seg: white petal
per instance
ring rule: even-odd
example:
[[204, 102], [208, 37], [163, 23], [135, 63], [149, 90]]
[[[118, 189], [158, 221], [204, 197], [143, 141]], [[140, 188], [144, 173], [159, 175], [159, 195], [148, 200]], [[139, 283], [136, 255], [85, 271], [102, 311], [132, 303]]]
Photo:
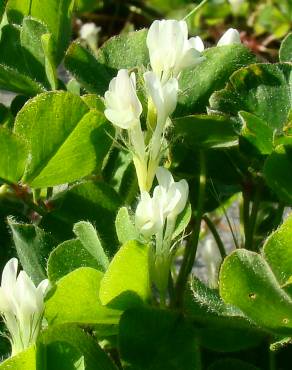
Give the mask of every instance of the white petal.
[[167, 81], [167, 82], [163, 87], [164, 107], [165, 115], [168, 117], [173, 113], [175, 109], [177, 104], [178, 88], [178, 81], [176, 78], [172, 78]]
[[227, 30], [220, 39], [217, 44], [217, 46], [221, 46], [233, 44], [240, 44], [241, 42], [240, 36], [238, 31], [235, 29], [231, 28]]
[[171, 171], [169, 171], [163, 167], [158, 167], [156, 171], [156, 175], [159, 185], [165, 189], [167, 191], [174, 182], [174, 180], [170, 172]]
[[188, 197], [189, 190], [188, 183], [183, 179], [176, 183], [175, 182], [176, 191], [178, 191], [180, 195], [179, 199], [172, 212], [174, 214], [172, 215], [177, 215], [181, 213], [184, 209], [186, 205]]
[[6, 264], [3, 270], [2, 275], [1, 287], [5, 290], [4, 291], [9, 293], [16, 283], [16, 279], [18, 266], [18, 260], [15, 258], [11, 258]]
[[157, 115], [160, 116], [164, 117], [165, 115], [165, 111], [163, 95], [162, 88], [160, 80], [157, 76], [157, 75], [152, 72], [148, 72], [144, 73], [144, 78], [146, 85], [147, 90], [155, 106], [157, 111]]
[[199, 36], [195, 36], [197, 37], [193, 37], [188, 40], [189, 44], [191, 48], [194, 48], [200, 52], [204, 51], [205, 47], [204, 48], [204, 44], [202, 40]]
[[41, 293], [44, 297], [45, 296], [50, 286], [50, 283], [48, 279], [44, 279], [46, 280], [41, 281], [38, 286], [37, 288], [37, 292]]
[[0, 312], [2, 312], [3, 313], [12, 311], [10, 303], [8, 299], [7, 298], [5, 291], [1, 288], [0, 289]]
[[179, 66], [175, 73], [177, 74], [184, 69], [189, 68], [191, 68], [205, 60], [205, 57], [201, 55], [201, 54], [197, 49], [193, 48], [191, 48], [186, 51], [182, 58]]

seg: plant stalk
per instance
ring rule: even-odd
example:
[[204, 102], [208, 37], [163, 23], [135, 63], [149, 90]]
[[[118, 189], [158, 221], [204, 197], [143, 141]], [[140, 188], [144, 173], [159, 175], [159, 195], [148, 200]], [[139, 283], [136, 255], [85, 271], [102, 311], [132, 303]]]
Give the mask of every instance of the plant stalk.
[[190, 17], [198, 12], [208, 1], [209, 0], [204, 0], [199, 4], [183, 18], [183, 20], [187, 20]]
[[259, 209], [261, 195], [261, 191], [262, 187], [258, 184], [256, 188], [255, 196], [253, 202], [251, 211], [245, 236], [245, 248], [250, 250], [254, 250], [254, 235], [256, 226], [257, 216]]
[[227, 256], [224, 245], [220, 236], [214, 224], [210, 218], [206, 215], [205, 214], [202, 218], [206, 223], [216, 242], [220, 253], [223, 260], [226, 256]]
[[195, 223], [194, 230], [186, 246], [183, 260], [181, 268], [178, 275], [177, 282], [175, 288], [175, 296], [173, 305], [176, 307], [182, 307], [184, 294], [187, 283], [188, 277], [192, 270], [195, 259], [198, 246], [199, 239], [201, 226], [201, 222], [203, 214], [204, 208], [204, 202], [206, 186], [206, 160], [204, 152], [200, 150], [200, 177], [198, 197], [197, 213]]

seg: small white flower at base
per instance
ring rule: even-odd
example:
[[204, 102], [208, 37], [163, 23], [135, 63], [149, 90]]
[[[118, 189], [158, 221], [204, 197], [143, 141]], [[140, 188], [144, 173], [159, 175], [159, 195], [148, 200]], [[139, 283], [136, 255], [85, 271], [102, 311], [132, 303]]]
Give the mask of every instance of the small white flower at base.
[[86, 41], [89, 46], [95, 51], [97, 48], [98, 39], [98, 35], [101, 29], [101, 28], [96, 26], [95, 23], [91, 22], [92, 23], [86, 23], [82, 25], [79, 31], [80, 38]]
[[[151, 66], [155, 74], [165, 82], [171, 77], [178, 77], [181, 71], [194, 66], [204, 60], [204, 57], [201, 55], [202, 45], [196, 38], [188, 39], [188, 31], [186, 21], [168, 20], [157, 20], [152, 23], [149, 29], [147, 37], [147, 46], [149, 50], [150, 60]], [[200, 49], [199, 51], [196, 47]]]
[[120, 69], [116, 77], [112, 79], [109, 85], [109, 90], [105, 94], [105, 104], [106, 108], [105, 113], [106, 118], [116, 126], [122, 129], [128, 129], [132, 128], [139, 122], [142, 111], [142, 106], [137, 96], [136, 89], [136, 78], [134, 72], [129, 76], [127, 69]]
[[186, 206], [189, 190], [187, 182], [183, 180], [175, 182], [170, 172], [166, 168], [159, 167], [156, 172], [158, 184], [154, 189], [152, 198], [148, 192], [141, 192], [141, 198], [136, 209], [135, 218], [135, 225], [140, 234], [144, 236], [148, 240], [154, 236], [155, 245], [151, 251], [150, 265], [151, 278], [155, 285], [159, 291], [160, 295], [161, 304], [165, 305], [166, 294], [170, 269], [174, 248], [172, 248], [172, 238], [176, 223], [177, 216], [183, 211]]
[[12, 347], [12, 356], [24, 350], [36, 342], [41, 327], [44, 308], [44, 297], [49, 285], [48, 280], [44, 280], [36, 287], [25, 271], [20, 271], [17, 277], [18, 261], [15, 257], [8, 261], [3, 270], [0, 291], [0, 311], [9, 332], [9, 337]]
[[138, 205], [136, 209], [135, 218], [135, 222], [137, 230], [145, 237], [148, 238], [157, 233], [163, 228], [163, 222], [164, 224], [163, 215], [159, 201], [155, 196], [152, 199], [148, 192], [143, 191]]
[[[159, 167], [156, 172], [156, 178], [157, 176], [159, 186], [155, 188], [154, 192], [157, 191], [160, 195], [160, 200], [165, 217], [176, 218], [184, 209], [186, 205], [188, 198], [189, 189], [187, 181], [183, 179], [178, 182], [175, 182], [170, 172], [166, 169], [162, 167]], [[158, 197], [158, 195], [155, 196]]]
[[227, 30], [219, 40], [217, 44], [217, 46], [221, 46], [235, 44], [241, 44], [240, 34], [239, 33], [236, 29], [231, 28]]
[[[149, 237], [158, 233], [162, 234], [166, 220], [171, 220], [172, 226], [175, 222], [176, 218], [184, 209], [187, 202], [189, 189], [186, 180], [180, 180], [179, 182], [175, 182], [170, 172], [166, 168], [159, 167], [156, 172], [156, 174], [158, 181], [158, 185], [154, 189], [152, 199], [148, 192], [141, 192], [141, 198], [136, 210], [135, 219], [136, 226], [140, 233], [146, 237]], [[169, 230], [170, 232], [174, 230]]]

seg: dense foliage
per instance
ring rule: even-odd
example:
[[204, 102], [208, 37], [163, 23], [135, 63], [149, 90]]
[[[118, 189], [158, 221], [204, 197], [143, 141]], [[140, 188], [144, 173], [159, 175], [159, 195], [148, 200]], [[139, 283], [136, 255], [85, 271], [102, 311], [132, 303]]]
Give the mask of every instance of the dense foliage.
[[[16, 93], [10, 106], [0, 104], [0, 264], [3, 271], [0, 291], [1, 329], [4, 335], [0, 342], [1, 370], [112, 370], [117, 369], [150, 370], [291, 369], [292, 348], [292, 215], [292, 91], [292, 7], [290, 1], [204, 1], [195, 9], [193, 1], [181, 0], [126, 1], [58, 0], [0, 0], [0, 89]], [[227, 212], [231, 205], [240, 214], [238, 231]], [[224, 244], [219, 223], [227, 218], [229, 242]], [[102, 29], [98, 30], [94, 24], [80, 26], [80, 22], [101, 20]], [[230, 21], [245, 32], [241, 34], [225, 25]], [[207, 272], [202, 277], [194, 268], [202, 264]], [[186, 21], [154, 21], [164, 17]], [[117, 22], [106, 22], [114, 12]], [[187, 36], [187, 25], [190, 35], [200, 34], [203, 38]], [[18, 274], [18, 259], [23, 271]]]

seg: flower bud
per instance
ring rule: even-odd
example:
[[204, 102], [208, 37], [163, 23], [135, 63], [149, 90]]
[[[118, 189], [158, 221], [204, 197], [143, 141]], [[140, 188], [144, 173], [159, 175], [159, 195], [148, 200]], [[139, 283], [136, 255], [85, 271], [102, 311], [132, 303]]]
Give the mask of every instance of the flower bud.
[[123, 129], [129, 129], [134, 127], [139, 122], [140, 116], [142, 112], [142, 106], [137, 96], [136, 89], [136, 80], [134, 72], [129, 76], [127, 69], [120, 69], [116, 77], [112, 79], [109, 86], [109, 90], [105, 94], [105, 104], [106, 108], [105, 113], [106, 118], [116, 126]]
[[219, 40], [217, 44], [217, 46], [221, 46], [235, 44], [240, 44], [241, 42], [240, 36], [238, 31], [235, 29], [231, 28], [227, 30]]

